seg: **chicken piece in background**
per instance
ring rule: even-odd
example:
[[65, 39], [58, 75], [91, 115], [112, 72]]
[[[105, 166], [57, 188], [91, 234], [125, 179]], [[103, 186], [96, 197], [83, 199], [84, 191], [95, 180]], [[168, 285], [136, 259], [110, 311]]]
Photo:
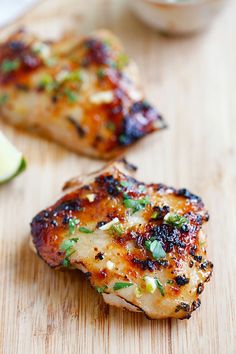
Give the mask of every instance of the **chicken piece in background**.
[[133, 61], [127, 57], [119, 40], [107, 30], [99, 30], [82, 39], [72, 37], [54, 43], [41, 41], [23, 30], [15, 33], [0, 45], [0, 94], [8, 98], [0, 106], [0, 116], [7, 122], [24, 129], [38, 133], [61, 144], [76, 152], [99, 158], [108, 159], [121, 154], [128, 147], [145, 136], [157, 130], [164, 128], [165, 124], [156, 109], [147, 102], [140, 87], [137, 69]]

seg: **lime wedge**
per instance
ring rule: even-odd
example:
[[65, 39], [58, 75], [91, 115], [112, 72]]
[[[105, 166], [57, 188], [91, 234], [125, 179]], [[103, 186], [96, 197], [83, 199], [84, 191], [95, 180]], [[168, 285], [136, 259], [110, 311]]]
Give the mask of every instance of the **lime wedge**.
[[21, 152], [18, 151], [8, 140], [0, 131], [0, 184], [6, 183], [7, 182], [12, 179], [26, 169], [26, 162]]

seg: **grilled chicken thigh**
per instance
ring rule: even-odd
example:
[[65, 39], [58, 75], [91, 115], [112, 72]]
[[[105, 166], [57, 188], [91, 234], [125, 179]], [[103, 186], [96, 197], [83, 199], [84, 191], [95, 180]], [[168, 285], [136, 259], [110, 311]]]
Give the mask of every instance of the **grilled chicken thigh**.
[[148, 134], [165, 126], [162, 119], [155, 109], [145, 100], [139, 86], [136, 65], [124, 54], [122, 46], [117, 38], [107, 31], [101, 30], [81, 40], [71, 37], [55, 43], [40, 40], [23, 31], [15, 33], [0, 45], [0, 116], [15, 126], [39, 133], [77, 152], [101, 158], [109, 158], [117, 155], [126, 147]]
[[209, 280], [212, 272], [213, 265], [206, 257], [206, 238], [201, 226], [208, 220], [208, 215], [200, 198], [185, 189], [178, 190], [161, 184], [144, 184], [134, 179], [126, 168], [130, 166], [125, 162], [120, 161], [111, 164], [105, 169], [83, 179], [75, 179], [66, 184], [67, 191], [65, 195], [52, 206], [42, 211], [34, 217], [31, 224], [32, 240], [38, 254], [50, 267], [58, 269], [81, 269], [89, 279], [92, 286], [103, 295], [105, 301], [110, 304], [126, 308], [132, 311], [143, 311], [150, 319], [157, 319], [170, 317], [181, 318], [189, 318], [191, 314], [200, 304], [199, 296], [204, 288], [204, 283]]

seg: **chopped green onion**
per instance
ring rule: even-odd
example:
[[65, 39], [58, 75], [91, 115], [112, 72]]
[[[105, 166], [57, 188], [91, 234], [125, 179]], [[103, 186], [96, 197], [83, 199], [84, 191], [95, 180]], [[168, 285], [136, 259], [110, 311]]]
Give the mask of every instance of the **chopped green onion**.
[[31, 48], [34, 53], [38, 55], [42, 58], [45, 59], [49, 58], [51, 53], [51, 49], [49, 45], [43, 42], [35, 42], [32, 46]]
[[175, 213], [169, 213], [165, 215], [164, 220], [165, 223], [170, 225], [179, 229], [185, 224], [189, 223], [188, 219], [185, 217], [179, 215]]
[[85, 227], [82, 227], [82, 226], [78, 228], [80, 232], [88, 234], [95, 232]]
[[116, 216], [115, 218], [111, 220], [111, 221], [107, 223], [102, 225], [102, 226], [99, 227], [99, 229], [104, 231], [109, 230], [110, 230], [111, 227], [116, 224], [119, 224], [119, 220]]
[[95, 199], [96, 197], [96, 194], [89, 194], [88, 193], [87, 198], [91, 204]]
[[66, 94], [68, 101], [69, 99], [69, 102], [73, 103], [77, 101], [77, 96], [74, 92], [67, 88], [64, 90], [65, 96]]
[[97, 74], [98, 78], [102, 79], [103, 78], [104, 78], [106, 74], [104, 69], [103, 68], [99, 68], [97, 71]]
[[124, 194], [124, 197], [123, 202], [126, 208], [128, 208], [132, 209], [133, 213], [134, 213], [144, 208], [145, 208], [146, 205], [150, 204], [150, 201], [148, 197], [147, 197], [140, 199], [137, 200], [131, 199], [131, 197], [126, 194]]
[[164, 296], [164, 292], [163, 287], [160, 281], [156, 278], [148, 276], [146, 276], [145, 275], [144, 280], [146, 284], [146, 288], [147, 292], [151, 293], [152, 294], [156, 291], [157, 287], [160, 292], [162, 296]]
[[52, 78], [52, 76], [45, 74], [41, 79], [39, 83], [39, 87], [41, 87], [45, 89], [50, 92], [51, 91], [57, 88], [58, 87], [58, 83]]
[[103, 91], [100, 91], [96, 92], [91, 95], [90, 95], [89, 99], [91, 103], [95, 105], [110, 104], [114, 99], [114, 94], [112, 90], [107, 90]]
[[110, 270], [112, 270], [114, 267], [114, 263], [109, 260], [106, 262], [106, 268]]
[[133, 285], [133, 283], [129, 282], [116, 282], [113, 287], [113, 288], [115, 291], [118, 290], [129, 287]]
[[68, 74], [67, 80], [72, 81], [83, 81], [83, 77], [81, 71], [79, 70], [75, 70], [77, 71], [73, 71]]
[[104, 293], [104, 291], [108, 288], [105, 284], [105, 286], [99, 287], [100, 286], [95, 286], [96, 291], [99, 293]]
[[1, 71], [4, 73], [9, 73], [13, 71], [16, 71], [20, 66], [20, 61], [21, 60], [17, 59], [12, 60], [6, 59], [2, 62], [1, 67]]
[[73, 239], [68, 239], [64, 240], [60, 247], [60, 249], [66, 252], [66, 256], [62, 263], [64, 265], [62, 266], [69, 267], [70, 265], [70, 261], [69, 257], [77, 251], [73, 249], [74, 244], [77, 242], [78, 242], [79, 238], [71, 238]]
[[155, 240], [153, 241], [147, 240], [146, 242], [145, 240], [145, 245], [146, 249], [150, 251], [152, 254], [154, 259], [158, 260], [158, 259], [166, 257], [166, 254], [164, 250], [160, 241]]
[[118, 57], [116, 62], [116, 66], [118, 70], [121, 70], [128, 64], [129, 60], [127, 55], [123, 53], [121, 53]]
[[110, 233], [119, 234], [117, 235], [122, 235], [124, 231], [122, 225], [118, 223], [113, 225], [112, 225], [109, 230], [112, 232]]
[[62, 84], [66, 81], [82, 81], [83, 77], [82, 78], [82, 74], [80, 70], [73, 71], [63, 70], [62, 70], [57, 73], [56, 78], [55, 78], [58, 83]]
[[120, 184], [122, 186], [128, 188], [132, 185], [131, 184], [129, 181], [121, 181]]
[[142, 193], [146, 191], [146, 188], [144, 184], [140, 184], [138, 187], [139, 192]]
[[63, 266], [68, 267], [71, 265], [69, 257], [72, 255], [77, 251], [75, 250], [73, 250], [69, 253], [68, 253], [62, 263]]
[[7, 103], [9, 97], [8, 96], [6, 93], [4, 93], [0, 95], [0, 105], [3, 105]]
[[138, 299], [139, 298], [142, 296], [141, 290], [139, 286], [138, 285], [135, 289], [135, 295]]
[[155, 219], [159, 216], [159, 212], [157, 211], [156, 211], [151, 215], [151, 219]]
[[69, 231], [70, 235], [74, 234], [77, 226], [79, 224], [80, 220], [76, 218], [73, 218], [69, 220]]
[[119, 135], [119, 138], [118, 138], [121, 145], [127, 145], [127, 136], [124, 134]]
[[116, 128], [115, 124], [111, 121], [108, 121], [106, 125], [107, 129], [113, 132], [114, 132]]
[[63, 250], [67, 251], [73, 246], [74, 246], [75, 243], [78, 242], [79, 238], [71, 238], [73, 239], [68, 239], [64, 240], [62, 244], [61, 245], [60, 249]]
[[68, 268], [70, 265], [70, 260], [67, 258], [65, 258], [62, 263], [63, 266]]
[[149, 276], [145, 276], [144, 279], [146, 287], [146, 291], [152, 294], [154, 293], [157, 287], [157, 285], [155, 279], [155, 278]]
[[160, 281], [156, 278], [155, 277], [157, 287], [160, 292], [163, 297], [164, 295], [164, 291], [163, 286]]

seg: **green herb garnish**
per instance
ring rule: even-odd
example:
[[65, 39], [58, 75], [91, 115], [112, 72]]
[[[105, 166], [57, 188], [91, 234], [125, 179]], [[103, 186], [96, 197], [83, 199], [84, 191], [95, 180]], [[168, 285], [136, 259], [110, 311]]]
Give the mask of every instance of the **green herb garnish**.
[[119, 234], [117, 235], [122, 235], [124, 231], [122, 225], [118, 223], [113, 225], [112, 225], [109, 230], [112, 232], [110, 233]]
[[128, 64], [129, 60], [127, 55], [123, 53], [121, 53], [118, 57], [116, 62], [116, 66], [118, 70], [121, 70]]
[[70, 265], [70, 260], [67, 258], [65, 258], [62, 263], [63, 266], [68, 268]]
[[99, 287], [100, 286], [95, 286], [96, 291], [99, 293], [104, 293], [104, 291], [108, 288], [105, 284], [105, 286]]
[[160, 241], [155, 240], [153, 241], [147, 240], [146, 242], [145, 240], [145, 245], [146, 249], [150, 251], [152, 254], [154, 259], [158, 260], [158, 259], [166, 257], [166, 254], [164, 250]]
[[173, 284], [175, 282], [172, 280], [167, 280], [167, 282], [165, 283], [169, 284]]
[[64, 90], [65, 95], [66, 95], [69, 102], [73, 103], [77, 101], [77, 96], [74, 92], [67, 88]]
[[155, 279], [157, 287], [160, 292], [163, 297], [164, 295], [164, 291], [163, 286], [160, 281], [156, 278]]
[[100, 78], [101, 79], [105, 77], [105, 70], [103, 68], [99, 68], [97, 71], [97, 75], [99, 79]]
[[70, 235], [74, 234], [77, 226], [79, 223], [80, 222], [79, 219], [73, 218], [69, 220], [69, 231]]
[[83, 81], [83, 77], [81, 72], [80, 70], [76, 70], [76, 71], [69, 72], [67, 78], [66, 76], [66, 80], [73, 81]]
[[125, 134], [121, 134], [121, 136], [120, 134], [118, 138], [121, 145], [127, 145], [127, 136]]
[[48, 75], [44, 75], [41, 79], [39, 83], [39, 87], [43, 88], [50, 92], [51, 91], [57, 88], [58, 87], [58, 83], [51, 77], [53, 76]]
[[61, 85], [66, 82], [74, 82], [83, 81], [82, 72], [79, 70], [72, 71], [62, 70], [63, 71], [59, 71], [55, 77], [55, 80], [59, 83], [57, 84], [61, 84]]
[[116, 282], [113, 287], [113, 288], [115, 291], [118, 290], [129, 287], [133, 285], [133, 283], [123, 282]]
[[165, 223], [170, 225], [179, 229], [185, 224], [189, 223], [188, 219], [187, 218], [174, 213], [169, 213], [165, 215], [164, 220]]
[[73, 246], [74, 246], [75, 243], [78, 242], [79, 238], [70, 238], [72, 239], [68, 239], [64, 240], [62, 244], [61, 245], [60, 249], [66, 251], [67, 251]]
[[80, 232], [88, 234], [95, 232], [85, 227], [82, 227], [82, 226], [78, 228]]
[[107, 129], [113, 132], [114, 132], [116, 128], [115, 124], [111, 121], [108, 121], [106, 125]]
[[73, 249], [73, 245], [74, 246], [77, 241], [78, 243], [79, 238], [71, 238], [73, 239], [68, 239], [64, 240], [60, 247], [61, 250], [65, 251], [66, 254], [64, 255], [66, 256], [64, 260], [63, 261], [63, 266], [68, 267], [70, 266], [70, 261], [69, 257], [77, 251]]
[[138, 285], [135, 289], [135, 295], [138, 299], [139, 298], [142, 296], [142, 292], [139, 286]]
[[132, 209], [133, 213], [134, 213], [144, 208], [145, 208], [145, 206], [150, 204], [150, 201], [148, 197], [143, 198], [141, 199], [135, 200], [131, 198], [131, 197], [126, 194], [124, 194], [123, 204], [124, 204], [126, 208], [128, 208]]
[[122, 181], [121, 180], [120, 185], [126, 188], [129, 188], [131, 185], [132, 184], [128, 181]]
[[157, 219], [160, 214], [160, 212], [156, 211], [155, 210], [151, 216], [151, 219]]
[[20, 66], [20, 60], [18, 59], [12, 60], [6, 59], [2, 62], [1, 67], [1, 71], [4, 73], [11, 73], [9, 72], [16, 71]]
[[68, 252], [65, 258], [62, 263], [63, 266], [68, 267], [71, 265], [69, 257], [75, 253], [77, 251], [75, 250], [70, 250], [72, 251]]
[[5, 92], [4, 94], [1, 94], [0, 97], [0, 105], [3, 105], [7, 103], [5, 102], [7, 102], [9, 97], [8, 96]]
[[141, 184], [138, 186], [138, 189], [141, 194], [142, 193], [146, 191], [146, 189], [145, 185]]

